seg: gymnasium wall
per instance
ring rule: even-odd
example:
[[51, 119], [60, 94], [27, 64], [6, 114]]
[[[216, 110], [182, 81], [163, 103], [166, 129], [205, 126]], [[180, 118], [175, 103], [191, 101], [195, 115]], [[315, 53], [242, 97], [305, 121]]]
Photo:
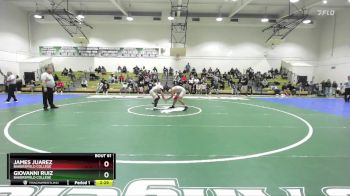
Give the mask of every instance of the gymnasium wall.
[[[57, 57], [52, 59], [59, 71], [65, 67], [71, 67], [76, 70], [90, 70], [100, 65], [106, 66], [108, 70], [115, 70], [118, 65], [130, 68], [136, 65], [151, 68], [155, 65], [160, 70], [164, 66], [171, 66], [177, 69], [182, 69], [187, 62], [199, 69], [210, 66], [219, 68], [226, 71], [233, 67], [237, 67], [242, 70], [251, 66], [256, 70], [265, 71], [271, 67], [276, 68], [280, 66], [281, 60], [306, 63], [314, 66], [313, 72], [316, 82], [329, 78], [341, 82], [345, 81], [350, 71], [350, 25], [348, 21], [350, 14], [345, 10], [336, 10], [336, 16], [326, 16], [318, 18], [316, 24], [308, 26], [304, 25], [291, 33], [286, 39], [282, 45], [277, 46], [273, 49], [266, 47], [265, 40], [268, 35], [261, 32], [262, 26], [253, 25], [213, 24], [190, 24], [188, 32], [188, 46], [187, 57], [182, 58], [178, 61], [169, 56], [169, 51], [159, 58], [149, 58], [145, 59], [135, 58], [73, 58]], [[64, 30], [55, 23], [38, 23], [24, 11], [17, 8], [7, 1], [0, 0], [0, 67], [4, 72], [9, 71], [19, 73], [18, 61], [31, 55], [38, 55], [38, 46], [75, 46], [72, 40]], [[170, 49], [169, 41], [170, 35], [169, 24], [152, 22], [148, 24], [120, 24], [107, 22], [102, 24], [93, 24], [94, 30], [87, 32], [90, 39], [90, 46], [131, 47], [156, 47]], [[3, 79], [0, 75], [0, 84]]]
[[[130, 68], [136, 65], [150, 67], [157, 66], [160, 70], [164, 66], [171, 66], [177, 69], [183, 69], [187, 62], [199, 69], [210, 66], [219, 68], [226, 71], [233, 67], [237, 67], [242, 70], [252, 66], [255, 70], [266, 71], [272, 67], [276, 68], [281, 65], [281, 60], [289, 60], [307, 62], [316, 66], [318, 57], [318, 33], [316, 28], [305, 27], [301, 28], [290, 34], [283, 45], [270, 49], [265, 46], [265, 41], [268, 35], [261, 32], [263, 26], [240, 26], [227, 24], [207, 25], [190, 24], [188, 31], [188, 42], [187, 57], [183, 58], [177, 62], [174, 57], [169, 57], [169, 51], [162, 57], [150, 59], [116, 58], [75, 58], [57, 57], [52, 59], [58, 69], [63, 69], [63, 67], [71, 67], [76, 70], [88, 70], [97, 66], [102, 65], [106, 66], [108, 70], [115, 70], [118, 65], [125, 66]], [[170, 37], [170, 24], [157, 24], [155, 23], [138, 25], [109, 23], [110, 24], [93, 24], [94, 30], [88, 32], [90, 40], [89, 46], [114, 47], [156, 47], [169, 49], [170, 45], [169, 41]], [[38, 46], [72, 46], [76, 45], [64, 30], [56, 24], [45, 24], [32, 21], [32, 32], [33, 52], [38, 52]]]
[[350, 16], [350, 12], [347, 10], [340, 11], [336, 11], [336, 16], [325, 16], [321, 23], [321, 29], [319, 63], [315, 70], [316, 81], [331, 79], [332, 81], [343, 82], [347, 80], [347, 76], [350, 76], [350, 21], [349, 23]]
[[[29, 48], [28, 33], [27, 13], [18, 9], [14, 6], [7, 2], [0, 0], [0, 69], [4, 72], [11, 71], [15, 73], [19, 73], [18, 66], [18, 61], [27, 57]], [[3, 79], [0, 75], [0, 84], [3, 84]]]

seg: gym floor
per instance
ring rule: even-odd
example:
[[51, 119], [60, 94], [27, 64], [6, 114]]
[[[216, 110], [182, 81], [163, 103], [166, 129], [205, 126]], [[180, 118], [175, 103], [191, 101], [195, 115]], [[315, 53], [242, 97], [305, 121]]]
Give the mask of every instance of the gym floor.
[[[180, 106], [174, 110], [166, 109], [172, 103], [160, 101], [159, 110], [153, 111], [150, 96], [88, 95], [59, 95], [55, 96], [59, 109], [43, 112], [40, 95], [20, 94], [18, 103], [0, 104], [0, 125], [2, 132], [0, 139], [0, 184], [6, 184], [6, 153], [13, 152], [113, 152], [117, 154], [117, 177], [115, 186], [122, 190], [132, 180], [144, 178], [177, 178], [181, 187], [267, 187], [270, 195], [283, 195], [278, 187], [305, 187], [306, 195], [322, 195], [321, 188], [328, 186], [350, 186], [350, 105], [339, 98], [298, 98], [206, 96], [200, 97], [187, 96], [184, 100], [190, 107], [187, 111], [182, 111]], [[0, 95], [0, 99], [5, 100], [5, 95]]]

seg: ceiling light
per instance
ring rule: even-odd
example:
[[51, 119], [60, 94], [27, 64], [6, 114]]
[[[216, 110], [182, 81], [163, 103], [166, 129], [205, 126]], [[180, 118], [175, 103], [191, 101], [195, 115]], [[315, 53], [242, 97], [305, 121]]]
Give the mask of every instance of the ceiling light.
[[310, 24], [312, 21], [310, 19], [306, 19], [302, 21], [304, 22], [302, 23], [306, 24]]
[[39, 19], [43, 19], [44, 17], [45, 16], [41, 15], [39, 11], [37, 10], [39, 10], [37, 1], [36, 3], [36, 10], [33, 16], [34, 18]]
[[222, 22], [223, 20], [223, 18], [221, 17], [217, 17], [216, 20], [218, 22]]
[[126, 19], [128, 21], [133, 21], [135, 19], [133, 17], [129, 16], [127, 16]]
[[85, 18], [85, 16], [81, 14], [80, 14], [75, 17], [80, 20], [81, 20]]
[[261, 22], [265, 23], [269, 22], [269, 18], [265, 18], [267, 17], [263, 18], [262, 17]]
[[327, 0], [323, 0], [323, 4], [327, 4], [329, 2]]
[[44, 17], [42, 15], [38, 14], [34, 14], [34, 16], [33, 17], [37, 19], [43, 19]]
[[290, 0], [291, 3], [295, 3], [299, 2], [299, 0]]

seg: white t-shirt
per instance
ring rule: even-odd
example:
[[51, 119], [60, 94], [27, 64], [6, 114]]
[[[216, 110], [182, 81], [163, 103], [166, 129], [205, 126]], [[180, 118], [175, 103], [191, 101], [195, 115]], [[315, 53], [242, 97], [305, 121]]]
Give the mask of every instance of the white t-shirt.
[[41, 81], [46, 84], [46, 87], [50, 88], [54, 88], [55, 86], [55, 84], [54, 77], [52, 76], [53, 75], [46, 72], [44, 72], [41, 76]]
[[16, 78], [13, 74], [7, 77], [7, 83], [8, 85], [15, 84], [16, 84]]
[[349, 81], [345, 83], [345, 89], [350, 88], [350, 81]]

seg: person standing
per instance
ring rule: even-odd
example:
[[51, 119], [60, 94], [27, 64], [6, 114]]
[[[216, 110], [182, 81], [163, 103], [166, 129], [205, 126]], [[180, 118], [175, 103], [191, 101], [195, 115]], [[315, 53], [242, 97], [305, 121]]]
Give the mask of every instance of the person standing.
[[348, 76], [348, 80], [345, 84], [344, 87], [345, 85], [345, 89], [344, 96], [345, 102], [350, 102], [350, 76]]
[[325, 83], [325, 93], [326, 97], [327, 97], [331, 96], [331, 92], [332, 88], [331, 89], [332, 86], [332, 84], [329, 78]]
[[54, 78], [52, 74], [53, 71], [51, 67], [49, 66], [45, 68], [45, 72], [41, 75], [42, 87], [42, 88], [44, 111], [48, 111], [48, 102], [49, 104], [51, 109], [55, 109], [58, 108], [58, 107], [54, 105], [53, 101], [54, 97], [54, 93], [55, 83]]
[[3, 76], [3, 80], [4, 84], [3, 82], [5, 88], [4, 91], [4, 92], [8, 92], [7, 89], [8, 91], [8, 86], [6, 85], [7, 81], [7, 75], [4, 74], [0, 68], [0, 75]]
[[332, 96], [333, 94], [336, 98], [338, 93], [338, 91], [337, 93], [338, 85], [336, 81], [333, 81], [332, 86]]
[[17, 93], [21, 93], [23, 84], [22, 78], [21, 80], [17, 74], [16, 77], [16, 87]]
[[19, 102], [18, 101], [15, 95], [16, 87], [16, 79], [15, 75], [12, 74], [12, 72], [7, 72], [6, 83], [6, 84], [8, 87], [8, 97], [6, 101], [6, 103], [10, 103], [11, 97], [15, 102]]

